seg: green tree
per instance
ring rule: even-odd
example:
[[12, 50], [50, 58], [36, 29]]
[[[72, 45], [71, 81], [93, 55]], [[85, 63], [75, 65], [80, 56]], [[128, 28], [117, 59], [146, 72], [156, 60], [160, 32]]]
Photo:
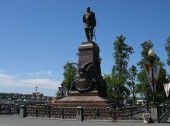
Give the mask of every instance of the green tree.
[[136, 85], [135, 87], [136, 83], [136, 79], [137, 73], [138, 72], [136, 66], [132, 65], [129, 69], [128, 76], [128, 78], [129, 82], [128, 80], [127, 84], [130, 90], [130, 94], [131, 92], [133, 99], [133, 103], [136, 99]]
[[74, 64], [72, 63], [67, 62], [64, 67], [64, 75], [63, 73], [64, 77], [63, 86], [66, 90], [68, 93], [71, 87], [71, 83], [72, 83], [76, 74], [76, 68]]
[[151, 48], [153, 48], [153, 45], [151, 41], [146, 41], [142, 43], [141, 44], [142, 50], [141, 55], [141, 59], [138, 64], [139, 68], [140, 66], [140, 71], [137, 76], [137, 78], [139, 82], [137, 86], [137, 91], [141, 96], [145, 96], [146, 92], [147, 93], [146, 91], [150, 92], [149, 91], [148, 79], [144, 69], [143, 64], [147, 62], [148, 63], [149, 63], [149, 59], [148, 52], [150, 49]]
[[126, 96], [130, 94], [130, 93], [126, 87], [126, 85], [125, 87], [122, 83], [122, 80], [117, 77], [119, 76], [115, 75], [112, 75], [112, 74], [110, 75], [106, 75], [105, 78], [107, 84], [107, 88], [108, 98], [116, 103], [122, 103], [122, 102]]
[[115, 62], [115, 66], [114, 64], [112, 73], [115, 73], [115, 71], [121, 75], [126, 75], [127, 71], [128, 63], [130, 55], [131, 54], [133, 53], [134, 49], [130, 46], [129, 46], [125, 43], [125, 39], [126, 39], [123, 35], [119, 35], [121, 36], [118, 36], [116, 41], [114, 43], [114, 51], [113, 55]]
[[138, 65], [139, 65], [142, 70], [143, 68], [143, 64], [147, 62], [149, 62], [148, 50], [149, 51], [152, 47], [153, 49], [153, 45], [151, 41], [144, 41], [146, 42], [141, 43], [142, 50], [141, 55], [141, 61], [139, 61]]
[[62, 92], [58, 91], [56, 93], [56, 98], [58, 99], [62, 98], [61, 93]]
[[167, 63], [170, 67], [170, 36], [169, 36], [165, 45], [165, 49], [167, 53], [168, 59], [167, 58]]
[[114, 44], [114, 50], [113, 57], [115, 61], [115, 64], [113, 65], [112, 74], [107, 76], [106, 77], [107, 88], [108, 96], [110, 99], [114, 99], [117, 102], [121, 103], [124, 99], [126, 97], [130, 94], [129, 90], [128, 89], [125, 85], [126, 83], [126, 79], [128, 72], [128, 63], [130, 55], [131, 54], [133, 53], [133, 48], [129, 46], [125, 43], [125, 39], [126, 39], [123, 35], [119, 35], [116, 40], [113, 44]]
[[[142, 57], [141, 62], [140, 60], [138, 64], [140, 67], [140, 71], [137, 76], [138, 79], [137, 92], [141, 94], [141, 96], [145, 96], [148, 100], [151, 100], [152, 98], [151, 88], [150, 88], [147, 76], [145, 71], [144, 68], [143, 64], [146, 63], [150, 63], [150, 57], [148, 55], [148, 50], [149, 52], [150, 48], [153, 48], [153, 45], [151, 41], [146, 41], [141, 44], [142, 49], [141, 56]], [[160, 102], [165, 96], [164, 90], [163, 88], [163, 84], [166, 80], [166, 70], [164, 69], [164, 65], [160, 60], [160, 58], [156, 55], [155, 54], [155, 59], [154, 64], [156, 65], [160, 65], [160, 70], [157, 82], [156, 83], [156, 90], [155, 95], [156, 93], [156, 97]]]

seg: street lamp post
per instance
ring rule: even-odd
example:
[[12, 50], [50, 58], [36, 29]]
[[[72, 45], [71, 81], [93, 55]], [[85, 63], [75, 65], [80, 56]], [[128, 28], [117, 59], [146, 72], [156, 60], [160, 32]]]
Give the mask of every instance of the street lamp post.
[[59, 87], [58, 88], [60, 94], [60, 98], [63, 98], [65, 94], [64, 89], [64, 83], [61, 83], [61, 86]]
[[[168, 84], [170, 84], [170, 76], [169, 75], [166, 76], [167, 82]], [[169, 96], [167, 96], [167, 102], [169, 100]], [[170, 88], [170, 87], [169, 87]], [[170, 89], [169, 89], [170, 90]]]
[[148, 53], [149, 58], [150, 56], [149, 60], [151, 65], [151, 69], [152, 83], [152, 88], [153, 88], [152, 92], [153, 100], [153, 104], [155, 104], [155, 91], [154, 93], [156, 86], [155, 88], [154, 74], [154, 68], [155, 54], [154, 52], [151, 48]]
[[62, 82], [61, 87], [61, 96], [63, 99], [64, 95], [63, 86], [64, 84]]
[[153, 50], [151, 48], [148, 53], [148, 55], [150, 58], [149, 59], [151, 67], [151, 79], [152, 83], [151, 81], [152, 87], [152, 92], [153, 100], [153, 104], [151, 104], [150, 108], [150, 112], [152, 120], [155, 122], [159, 122], [159, 115], [157, 105], [155, 103], [155, 88], [156, 90], [155, 79], [157, 78], [154, 78], [154, 64], [156, 57], [156, 56]]

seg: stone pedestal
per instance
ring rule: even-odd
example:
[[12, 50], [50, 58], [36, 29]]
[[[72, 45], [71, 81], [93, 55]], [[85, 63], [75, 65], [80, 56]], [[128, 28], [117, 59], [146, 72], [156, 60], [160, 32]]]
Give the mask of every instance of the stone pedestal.
[[19, 117], [21, 118], [25, 118], [26, 116], [26, 107], [23, 105], [21, 105], [20, 108], [20, 112]]
[[80, 107], [77, 107], [77, 111], [76, 118], [77, 121], [83, 121], [83, 111], [82, 107], [78, 106]]
[[152, 105], [151, 107], [150, 105], [150, 112], [151, 118], [153, 121], [154, 122], [159, 122], [158, 111], [158, 109], [156, 105]]
[[[87, 95], [84, 96], [80, 93], [76, 94], [78, 95], [68, 96], [58, 100], [57, 101], [56, 103], [57, 107], [80, 107], [78, 106], [85, 107], [107, 107], [109, 106], [108, 102], [110, 102], [106, 99], [97, 95], [94, 96], [94, 93], [93, 96]], [[82, 95], [79, 95], [80, 94]]]
[[78, 70], [75, 78], [75, 82], [73, 85], [73, 92], [74, 90], [74, 89], [80, 92], [81, 93], [88, 93], [92, 91], [98, 91], [100, 95], [100, 91], [103, 96], [106, 96], [106, 84], [101, 74], [101, 70], [100, 65], [101, 60], [99, 56], [99, 52], [100, 50], [98, 46], [95, 42], [84, 42], [80, 45], [79, 50]]
[[98, 46], [95, 42], [82, 42], [80, 46], [78, 50], [79, 50], [78, 57], [79, 55], [78, 64], [77, 62], [78, 68], [74, 81], [72, 82], [71, 89], [67, 97], [60, 99], [56, 101], [56, 105], [60, 107], [79, 107], [77, 106], [86, 107], [104, 107], [109, 106], [108, 104], [108, 100], [104, 98], [107, 97], [106, 84], [101, 74], [101, 70], [100, 65], [101, 60], [99, 56], [99, 52], [100, 50]]

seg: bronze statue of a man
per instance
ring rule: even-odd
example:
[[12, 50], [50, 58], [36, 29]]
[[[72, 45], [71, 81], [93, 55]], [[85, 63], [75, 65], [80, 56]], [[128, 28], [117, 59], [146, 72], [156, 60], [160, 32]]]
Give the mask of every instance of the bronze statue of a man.
[[88, 7], [87, 10], [83, 16], [84, 27], [86, 36], [87, 37], [87, 41], [92, 41], [93, 40], [94, 32], [93, 33], [94, 28], [96, 25], [95, 13], [90, 11], [90, 7]]

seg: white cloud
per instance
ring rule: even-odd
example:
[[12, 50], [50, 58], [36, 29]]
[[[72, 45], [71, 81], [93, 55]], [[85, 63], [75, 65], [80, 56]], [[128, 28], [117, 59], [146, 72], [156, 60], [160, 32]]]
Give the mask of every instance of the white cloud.
[[38, 78], [40, 79], [29, 79], [21, 80], [19, 81], [25, 85], [25, 86], [32, 87], [38, 86], [38, 87], [46, 89], [57, 89], [58, 87], [59, 85], [60, 87], [61, 82], [59, 81], [48, 79]]
[[4, 73], [0, 73], [0, 85], [7, 86], [17, 85], [16, 78], [16, 76], [11, 75]]
[[0, 78], [5, 79], [13, 79], [17, 77], [15, 76], [4, 73], [1, 72], [0, 74]]
[[31, 76], [32, 78], [32, 76], [37, 77], [47, 76], [48, 77], [53, 75], [53, 71], [39, 71], [35, 72], [31, 72], [26, 74], [27, 76]]
[[[56, 81], [58, 80], [52, 79], [51, 80], [50, 75], [53, 76], [53, 72], [52, 71], [42, 72], [44, 71], [40, 71], [38, 72], [32, 73], [31, 75], [31, 73], [29, 74], [33, 77], [32, 78], [30, 77], [25, 79], [24, 77], [24, 79], [19, 77], [15, 75], [8, 74], [6, 73], [0, 72], [0, 85], [1, 87], [5, 87], [10, 88], [10, 89], [15, 88], [15, 91], [17, 87], [21, 89], [22, 88], [28, 89], [27, 88], [35, 89], [35, 86], [38, 86], [39, 89], [52, 90], [56, 90], [57, 92], [59, 85], [60, 87], [61, 81]], [[45, 76], [45, 74], [48, 75], [45, 79], [45, 77], [39, 77], [43, 75]], [[0, 88], [0, 92], [2, 91]], [[3, 92], [5, 92], [4, 90]]]

